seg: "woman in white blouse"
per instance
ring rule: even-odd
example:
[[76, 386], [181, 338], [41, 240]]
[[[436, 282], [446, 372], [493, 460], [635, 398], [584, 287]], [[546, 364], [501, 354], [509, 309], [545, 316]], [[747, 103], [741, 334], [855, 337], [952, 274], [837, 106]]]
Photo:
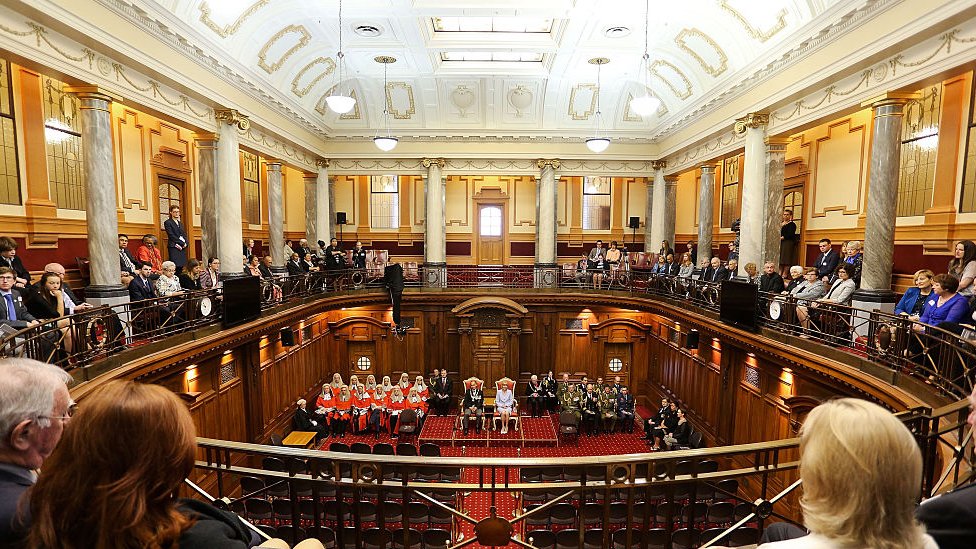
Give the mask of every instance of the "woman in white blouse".
[[176, 265], [171, 261], [164, 261], [162, 265], [161, 273], [156, 282], [156, 287], [158, 296], [163, 297], [167, 297], [181, 293], [182, 289], [178, 278], [176, 275]]

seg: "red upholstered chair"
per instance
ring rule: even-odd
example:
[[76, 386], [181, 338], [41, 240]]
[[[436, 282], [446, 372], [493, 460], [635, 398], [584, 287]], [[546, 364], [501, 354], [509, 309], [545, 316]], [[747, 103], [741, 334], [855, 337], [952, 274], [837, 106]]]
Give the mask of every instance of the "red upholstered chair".
[[[513, 409], [509, 420], [514, 422], [514, 429], [518, 432], [520, 425], [518, 399], [518, 393], [515, 381], [507, 377], [505, 377], [495, 382], [496, 395], [503, 382], [507, 383], [513, 393], [514, 401]], [[502, 417], [495, 411], [492, 421], [493, 429], [497, 429]]]
[[[478, 388], [484, 392], [484, 381], [476, 377], [472, 376], [463, 381], [461, 395], [461, 399], [459, 403], [459, 410], [455, 424], [455, 429], [459, 430], [463, 429], [463, 417], [464, 413], [463, 406], [464, 395], [470, 387], [472, 381], [476, 382]], [[486, 428], [488, 420], [488, 409], [493, 402], [493, 399], [489, 400], [488, 396], [484, 394], [485, 406], [485, 410], [482, 422], [482, 429]]]

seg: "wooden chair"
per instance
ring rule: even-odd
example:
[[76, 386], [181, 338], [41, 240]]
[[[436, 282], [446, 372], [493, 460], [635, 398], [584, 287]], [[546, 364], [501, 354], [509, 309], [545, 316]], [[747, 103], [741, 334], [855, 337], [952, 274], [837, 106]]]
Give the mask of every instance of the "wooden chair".
[[[506, 377], [495, 381], [496, 395], [502, 383], [507, 383], [513, 393], [513, 408], [511, 413], [510, 420], [514, 422], [514, 430], [518, 431], [520, 426], [519, 403], [517, 395], [516, 382], [510, 378]], [[496, 409], [492, 417], [492, 423], [493, 429], [497, 430], [501, 418]]]
[[478, 388], [482, 391], [484, 398], [484, 406], [482, 422], [482, 429], [487, 428], [488, 422], [488, 409], [493, 402], [489, 403], [489, 398], [484, 393], [484, 381], [476, 377], [472, 376], [467, 379], [463, 382], [463, 389], [460, 396], [459, 411], [455, 423], [455, 430], [463, 430], [464, 410], [463, 405], [465, 393], [470, 389], [471, 382], [475, 382]]

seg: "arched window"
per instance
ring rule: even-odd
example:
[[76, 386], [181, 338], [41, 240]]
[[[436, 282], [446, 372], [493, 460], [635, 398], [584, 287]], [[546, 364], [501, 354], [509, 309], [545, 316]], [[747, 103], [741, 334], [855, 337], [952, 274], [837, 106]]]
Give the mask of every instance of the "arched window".
[[480, 223], [479, 228], [481, 236], [502, 236], [502, 211], [501, 207], [493, 206], [487, 206], [480, 209]]

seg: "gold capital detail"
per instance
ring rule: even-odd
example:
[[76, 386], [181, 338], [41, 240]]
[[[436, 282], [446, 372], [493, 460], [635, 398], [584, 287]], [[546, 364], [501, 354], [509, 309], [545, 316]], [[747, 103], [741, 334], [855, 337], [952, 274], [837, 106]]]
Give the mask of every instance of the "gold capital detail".
[[666, 160], [655, 160], [650, 162], [650, 165], [653, 170], [663, 170], [667, 168], [667, 164]]
[[747, 128], [761, 128], [767, 126], [769, 122], [769, 113], [765, 112], [756, 112], [754, 113], [750, 113], [743, 117], [736, 119], [734, 126], [734, 132], [738, 135], [744, 134]]
[[679, 177], [678, 175], [668, 175], [670, 176], [665, 176], [665, 180], [666, 184], [670, 186], [675, 185], [678, 183]]
[[700, 168], [702, 175], [707, 174], [714, 174], [716, 167], [715, 165], [711, 164], [704, 164], [700, 166]]
[[331, 162], [330, 159], [317, 159], [315, 165], [319, 168], [326, 168], [330, 167]]
[[446, 164], [446, 160], [443, 158], [423, 158], [422, 163], [423, 167], [428, 168], [435, 165], [441, 168], [444, 168]]
[[560, 159], [540, 159], [537, 161], [537, 165], [540, 169], [544, 169], [548, 167], [554, 169], [558, 169], [560, 166]]
[[235, 109], [214, 110], [215, 118], [218, 122], [223, 122], [232, 125], [236, 125], [240, 131], [247, 131], [250, 127], [250, 121], [248, 116], [241, 113]]

